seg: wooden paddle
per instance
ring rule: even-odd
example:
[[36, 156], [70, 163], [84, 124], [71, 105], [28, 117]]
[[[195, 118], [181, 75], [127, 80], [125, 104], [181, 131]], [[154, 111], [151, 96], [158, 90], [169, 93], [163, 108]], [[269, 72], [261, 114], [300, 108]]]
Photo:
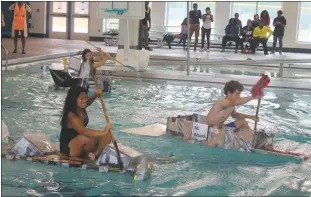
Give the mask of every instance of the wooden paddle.
[[[121, 158], [118, 146], [114, 135], [112, 129], [109, 130], [112, 140], [113, 144], [116, 150], [117, 156], [118, 161], [120, 169], [123, 170], [124, 166], [122, 161]], [[107, 123], [111, 122], [110, 121], [107, 113], [106, 108], [103, 97], [101, 96], [103, 95], [99, 95], [98, 97], [100, 100], [103, 110], [106, 120]], [[94, 78], [96, 88], [98, 88], [98, 84], [96, 76], [93, 76], [93, 80]]]
[[257, 129], [257, 125], [258, 119], [259, 109], [261, 101], [261, 99], [258, 99], [257, 107], [256, 112], [256, 118], [254, 127], [254, 131], [258, 130]]
[[[138, 71], [133, 67], [131, 66], [127, 66], [122, 63], [115, 58], [111, 57], [111, 59], [125, 67], [126, 67], [134, 71]], [[84, 41], [86, 42], [95, 48], [99, 48], [97, 47], [87, 40]]]

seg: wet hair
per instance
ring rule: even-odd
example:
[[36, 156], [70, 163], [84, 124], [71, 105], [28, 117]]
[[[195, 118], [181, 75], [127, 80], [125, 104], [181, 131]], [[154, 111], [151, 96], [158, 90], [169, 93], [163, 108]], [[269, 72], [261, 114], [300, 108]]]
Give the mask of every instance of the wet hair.
[[226, 83], [224, 88], [224, 92], [227, 97], [228, 93], [233, 93], [237, 90], [241, 92], [245, 89], [244, 88], [242, 84], [237, 81], [232, 80]]
[[[78, 86], [73, 86], [68, 90], [63, 109], [60, 125], [62, 128], [66, 128], [67, 127], [68, 117], [68, 113], [71, 112], [77, 115], [78, 115], [77, 108], [78, 108], [77, 103], [78, 98], [81, 92], [82, 94], [83, 92], [87, 94], [87, 90], [85, 88]], [[86, 114], [86, 111], [85, 112]]]
[[89, 49], [84, 49], [82, 53], [82, 58], [83, 62], [87, 61], [86, 56], [87, 52], [88, 53], [92, 51]]
[[283, 11], [282, 10], [278, 10], [278, 12], [277, 13], [282, 15], [283, 13]]

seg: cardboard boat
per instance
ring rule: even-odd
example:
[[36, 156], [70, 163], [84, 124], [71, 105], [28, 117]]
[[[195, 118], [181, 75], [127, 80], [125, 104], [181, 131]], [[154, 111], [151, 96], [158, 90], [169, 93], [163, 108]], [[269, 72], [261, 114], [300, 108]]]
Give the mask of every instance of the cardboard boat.
[[306, 160], [310, 158], [310, 155], [307, 156], [302, 154], [278, 150], [273, 149], [273, 135], [269, 134], [264, 131], [254, 131], [250, 129], [239, 129], [231, 127], [224, 127], [221, 129], [216, 129], [209, 126], [205, 124], [206, 116], [198, 114], [194, 114], [185, 116], [169, 117], [167, 119], [166, 135], [167, 134], [175, 138], [179, 138], [192, 143], [206, 144], [207, 146], [214, 147], [218, 147], [226, 149], [230, 149], [249, 152], [264, 154], [270, 154], [282, 156], [288, 156], [293, 157], [300, 160]]
[[96, 161], [90, 161], [86, 159], [77, 160], [73, 160], [67, 157], [62, 154], [57, 150], [59, 146], [56, 144], [52, 144], [47, 136], [40, 133], [27, 133], [19, 140], [8, 150], [2, 150], [1, 154], [2, 158], [5, 158], [13, 161], [18, 160], [23, 160], [31, 162], [35, 162], [53, 165], [57, 165], [61, 167], [73, 167], [80, 168], [84, 170], [88, 169], [95, 170], [102, 172], [119, 172], [128, 174], [134, 177], [135, 180], [144, 180], [151, 176], [151, 174], [153, 167], [151, 159], [147, 157], [143, 154], [131, 148], [120, 143], [118, 145], [124, 167], [123, 171], [119, 170], [119, 165], [117, 159], [117, 154], [113, 145], [111, 144], [107, 145], [103, 150], [101, 154]]

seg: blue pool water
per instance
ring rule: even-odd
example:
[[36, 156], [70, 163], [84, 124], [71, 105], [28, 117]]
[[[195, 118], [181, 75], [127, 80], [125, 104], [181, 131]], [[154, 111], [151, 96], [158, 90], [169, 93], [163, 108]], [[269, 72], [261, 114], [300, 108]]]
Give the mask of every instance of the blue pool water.
[[[2, 196], [100, 196], [123, 195], [180, 195], [253, 196], [266, 195], [311, 196], [311, 161], [302, 163], [290, 158], [278, 157], [211, 148], [204, 145], [190, 144], [184, 141], [165, 136], [159, 137], [148, 137], [122, 133], [120, 129], [142, 126], [155, 123], [166, 124], [166, 117], [194, 113], [206, 114], [216, 100], [222, 97], [222, 90], [218, 86], [202, 85], [179, 85], [162, 82], [146, 81], [114, 80], [113, 85], [116, 89], [110, 94], [104, 94], [105, 101], [111, 121], [118, 141], [150, 156], [161, 157], [171, 151], [177, 156], [177, 163], [165, 164], [155, 163], [152, 177], [144, 182], [134, 182], [131, 176], [112, 173], [107, 174], [89, 170], [85, 171], [22, 161], [13, 162], [2, 159]], [[17, 138], [22, 136], [25, 131], [40, 132], [48, 135], [54, 143], [58, 141], [60, 129], [59, 122], [65, 96], [65, 91], [52, 91], [47, 88], [53, 83], [49, 74], [45, 75], [40, 72], [40, 65], [34, 65], [30, 67], [19, 68], [2, 73], [2, 118], [8, 126], [11, 135]], [[260, 108], [260, 117], [259, 128], [264, 128], [275, 134], [275, 142], [277, 147], [299, 152], [311, 152], [311, 93], [306, 91], [267, 89], [265, 97]], [[99, 100], [87, 109], [90, 119], [89, 128], [102, 129], [105, 125], [105, 120]], [[255, 101], [239, 107], [238, 111], [246, 113], [255, 113], [257, 102]]]

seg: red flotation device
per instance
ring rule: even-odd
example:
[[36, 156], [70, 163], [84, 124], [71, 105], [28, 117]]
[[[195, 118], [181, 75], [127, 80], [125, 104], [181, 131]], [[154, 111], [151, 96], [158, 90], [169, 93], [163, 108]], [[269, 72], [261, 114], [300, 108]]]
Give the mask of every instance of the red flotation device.
[[255, 97], [259, 95], [263, 95], [263, 89], [268, 86], [268, 85], [270, 82], [270, 78], [266, 75], [262, 75], [262, 76], [258, 82], [252, 87], [251, 92], [252, 96]]

